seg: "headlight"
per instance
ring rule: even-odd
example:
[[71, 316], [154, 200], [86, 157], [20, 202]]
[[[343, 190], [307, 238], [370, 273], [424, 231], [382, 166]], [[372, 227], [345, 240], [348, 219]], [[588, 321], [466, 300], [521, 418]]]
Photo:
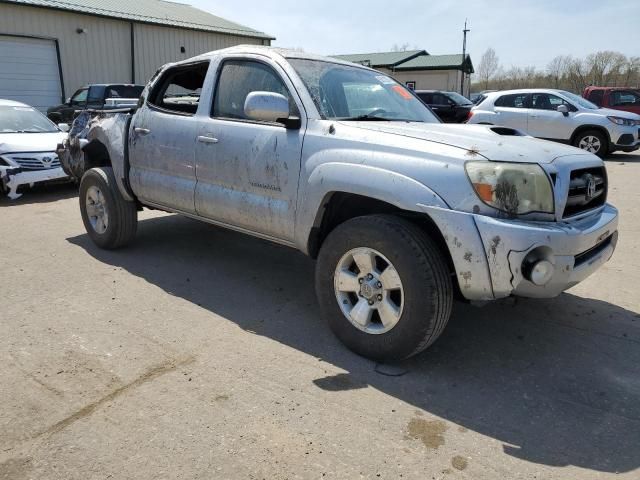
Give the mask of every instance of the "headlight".
[[612, 122], [618, 125], [631, 126], [640, 125], [640, 121], [620, 117], [612, 116], [610, 116], [606, 117]]
[[481, 161], [483, 162], [466, 162], [465, 167], [468, 176], [478, 197], [485, 203], [494, 208], [512, 215], [535, 212], [554, 213], [554, 199], [551, 181], [542, 168], [536, 164], [495, 162]]

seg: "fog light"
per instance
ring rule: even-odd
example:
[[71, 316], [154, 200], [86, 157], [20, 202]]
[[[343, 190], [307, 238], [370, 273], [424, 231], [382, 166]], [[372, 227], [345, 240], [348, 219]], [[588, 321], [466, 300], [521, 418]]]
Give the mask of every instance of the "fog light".
[[550, 281], [553, 275], [554, 271], [554, 265], [547, 260], [541, 260], [532, 264], [526, 272], [525, 275], [526, 278], [536, 285], [540, 286], [544, 285]]

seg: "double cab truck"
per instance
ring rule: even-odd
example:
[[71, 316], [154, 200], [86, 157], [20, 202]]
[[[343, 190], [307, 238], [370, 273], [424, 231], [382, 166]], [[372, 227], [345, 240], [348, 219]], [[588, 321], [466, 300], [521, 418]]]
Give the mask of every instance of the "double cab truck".
[[600, 107], [605, 108], [624, 111], [640, 115], [640, 89], [623, 87], [605, 87], [589, 86], [584, 89], [583, 93], [583, 97]]
[[80, 213], [89, 236], [100, 248], [111, 249], [126, 246], [135, 237], [138, 212], [146, 207], [173, 212], [293, 247], [316, 259], [315, 287], [322, 314], [341, 341], [360, 355], [384, 361], [406, 358], [425, 349], [439, 337], [449, 320], [454, 297], [479, 303], [510, 296], [553, 298], [593, 273], [611, 258], [617, 242], [618, 211], [607, 202], [608, 180], [602, 159], [586, 151], [529, 137], [514, 129], [495, 125], [444, 125], [415, 94], [385, 74], [363, 66], [301, 52], [256, 46], [237, 46], [166, 65], [148, 82], [138, 107], [131, 111], [99, 116], [88, 123], [82, 148], [87, 169], [80, 182]]

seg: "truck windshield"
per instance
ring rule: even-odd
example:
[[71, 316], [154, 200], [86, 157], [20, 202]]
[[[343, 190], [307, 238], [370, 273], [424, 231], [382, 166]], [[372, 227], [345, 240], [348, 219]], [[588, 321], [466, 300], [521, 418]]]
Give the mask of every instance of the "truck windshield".
[[23, 106], [0, 106], [0, 133], [31, 133], [54, 132], [58, 131], [57, 127], [41, 113], [31, 107]]
[[384, 74], [366, 69], [324, 61], [301, 59], [289, 59], [290, 63], [303, 81], [323, 119], [363, 121], [402, 121], [440, 123], [440, 121], [410, 90]]

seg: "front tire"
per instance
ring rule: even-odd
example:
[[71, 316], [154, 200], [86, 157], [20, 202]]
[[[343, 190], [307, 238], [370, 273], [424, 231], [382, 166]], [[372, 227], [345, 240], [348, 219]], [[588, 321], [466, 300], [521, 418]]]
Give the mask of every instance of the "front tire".
[[587, 130], [579, 133], [574, 139], [573, 146], [585, 150], [602, 158], [606, 157], [609, 151], [609, 145], [608, 140], [604, 134], [597, 130]]
[[429, 236], [409, 221], [392, 215], [372, 215], [351, 219], [335, 228], [327, 237], [320, 250], [316, 268], [316, 291], [321, 310], [335, 335], [349, 348], [362, 356], [381, 361], [401, 360], [421, 352], [433, 343], [442, 332], [451, 314], [453, 287], [444, 255]]
[[104, 249], [115, 249], [130, 243], [135, 236], [137, 228], [137, 207], [135, 203], [124, 199], [116, 183], [112, 168], [107, 167], [89, 169], [81, 178], [79, 195], [80, 209], [83, 222], [89, 236], [96, 245]]

